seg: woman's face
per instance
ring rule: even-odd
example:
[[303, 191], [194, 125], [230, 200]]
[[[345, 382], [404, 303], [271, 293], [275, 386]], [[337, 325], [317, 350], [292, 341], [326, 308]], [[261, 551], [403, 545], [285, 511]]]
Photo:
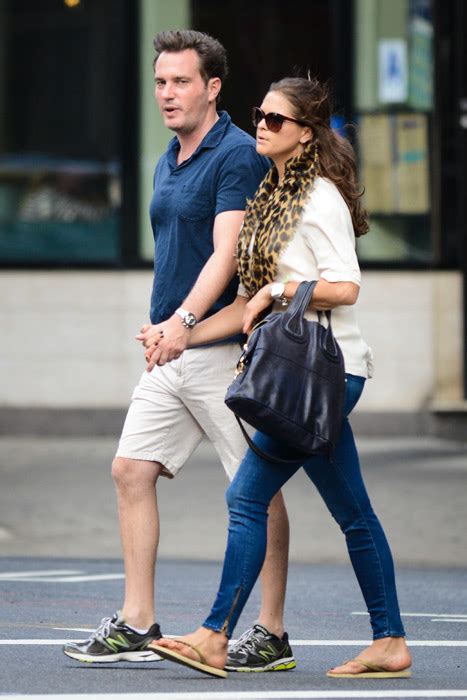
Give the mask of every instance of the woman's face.
[[[311, 139], [311, 129], [291, 121], [284, 121], [280, 130], [276, 133], [269, 130], [264, 119], [257, 125], [256, 138], [256, 149], [258, 153], [274, 160], [280, 160], [284, 162], [290, 158], [301, 153], [305, 144]], [[266, 114], [274, 112], [290, 118], [295, 118], [292, 105], [284, 95], [276, 90], [266, 94], [260, 108]]]

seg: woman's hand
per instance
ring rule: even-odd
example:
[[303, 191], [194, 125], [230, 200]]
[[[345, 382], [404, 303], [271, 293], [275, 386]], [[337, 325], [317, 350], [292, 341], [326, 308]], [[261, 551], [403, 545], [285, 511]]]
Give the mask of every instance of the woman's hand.
[[247, 334], [250, 333], [257, 320], [258, 316], [274, 302], [271, 296], [271, 290], [272, 284], [267, 284], [248, 301], [245, 307], [243, 318], [243, 332]]

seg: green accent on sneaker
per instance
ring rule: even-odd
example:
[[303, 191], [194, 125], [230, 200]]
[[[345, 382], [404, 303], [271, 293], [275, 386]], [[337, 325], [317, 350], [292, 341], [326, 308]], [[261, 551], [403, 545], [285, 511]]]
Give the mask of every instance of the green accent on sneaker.
[[121, 649], [129, 649], [130, 645], [126, 639], [122, 634], [118, 634], [114, 637], [110, 637], [105, 638], [105, 644], [110, 647], [113, 651], [117, 653]]
[[104, 618], [96, 630], [92, 632], [88, 639], [78, 642], [70, 642], [64, 645], [63, 650], [67, 656], [78, 661], [90, 663], [114, 663], [119, 661], [142, 662], [162, 660], [159, 656], [148, 648], [149, 643], [161, 637], [159, 625], [155, 623], [145, 634], [140, 634], [127, 625], [121, 613], [117, 612], [111, 617]]
[[227, 662], [225, 667], [226, 671], [239, 672], [254, 672], [285, 671], [293, 669], [296, 665], [292, 650], [288, 641], [288, 636], [285, 632], [282, 639], [271, 633], [263, 626], [256, 623], [251, 629], [246, 631], [229, 649]]

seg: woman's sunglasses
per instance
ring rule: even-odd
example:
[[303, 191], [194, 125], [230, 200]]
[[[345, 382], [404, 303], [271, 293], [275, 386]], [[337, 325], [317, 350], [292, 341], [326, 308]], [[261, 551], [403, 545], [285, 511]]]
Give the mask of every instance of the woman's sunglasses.
[[290, 121], [305, 126], [312, 126], [305, 121], [292, 118], [273, 112], [266, 114], [259, 107], [253, 107], [252, 114], [252, 121], [254, 126], [258, 127], [259, 123], [264, 119], [266, 124], [267, 129], [274, 133], [278, 133], [282, 128], [284, 121]]

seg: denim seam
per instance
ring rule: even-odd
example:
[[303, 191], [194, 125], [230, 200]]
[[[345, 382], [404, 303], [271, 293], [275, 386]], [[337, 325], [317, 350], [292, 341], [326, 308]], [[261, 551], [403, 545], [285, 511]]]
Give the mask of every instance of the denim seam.
[[[380, 584], [383, 590], [385, 606], [385, 615], [386, 625], [385, 623], [386, 630], [389, 630], [388, 606], [386, 589], [384, 579], [380, 557], [370, 528], [366, 517], [343, 471], [336, 462], [336, 469], [339, 470], [340, 474], [351, 494], [355, 504], [356, 504], [361, 516], [363, 519], [370, 535], [374, 550], [378, 559], [379, 569]], [[389, 633], [384, 636], [390, 636]]]
[[[232, 635], [232, 619], [235, 613], [235, 610], [239, 605], [244, 594], [246, 579], [245, 573], [249, 570], [247, 564], [248, 560], [246, 555], [244, 558], [244, 564], [241, 571], [238, 584], [235, 589], [232, 601], [230, 602], [229, 611], [232, 609], [232, 606], [239, 589], [243, 589], [240, 594], [237, 602], [228, 622], [227, 628], [225, 631], [226, 636], [230, 639]], [[224, 621], [221, 626], [210, 623], [210, 624], [203, 623], [202, 627], [218, 632], [222, 631]], [[246, 549], [250, 548], [250, 543], [248, 542], [245, 544], [247, 545]]]
[[[245, 555], [244, 559], [244, 563], [241, 574], [239, 586], [243, 588], [242, 593], [241, 593], [237, 602], [237, 607], [240, 602], [240, 599], [244, 597], [245, 585], [246, 581], [248, 577], [246, 573], [249, 569], [248, 562], [249, 564], [249, 555]], [[254, 542], [247, 541], [245, 548], [246, 552], [250, 553], [253, 545], [254, 548]], [[233, 614], [229, 621], [228, 630], [230, 636], [232, 631], [231, 629], [232, 621]], [[267, 531], [268, 512], [266, 510], [266, 533]], [[251, 528], [248, 528], [248, 532], [251, 533]], [[267, 538], [266, 540], [266, 549], [267, 547]], [[250, 536], [249, 540], [253, 539]], [[263, 565], [265, 560], [263, 559]], [[266, 556], [266, 550], [265, 553]]]

